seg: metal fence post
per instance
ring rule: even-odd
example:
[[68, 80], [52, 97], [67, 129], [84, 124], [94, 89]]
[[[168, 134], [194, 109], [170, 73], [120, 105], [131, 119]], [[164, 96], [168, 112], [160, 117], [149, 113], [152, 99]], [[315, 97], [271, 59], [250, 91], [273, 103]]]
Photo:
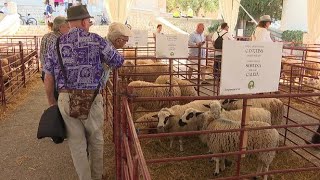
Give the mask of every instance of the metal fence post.
[[19, 42], [19, 47], [21, 64], [22, 72], [23, 87], [26, 87], [26, 77], [25, 70], [24, 55], [23, 48], [23, 44], [20, 40]]

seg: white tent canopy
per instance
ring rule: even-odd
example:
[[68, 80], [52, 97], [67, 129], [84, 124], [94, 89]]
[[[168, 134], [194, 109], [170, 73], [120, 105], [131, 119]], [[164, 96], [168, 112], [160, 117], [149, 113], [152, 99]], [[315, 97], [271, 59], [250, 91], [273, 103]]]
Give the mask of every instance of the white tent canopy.
[[111, 22], [116, 22], [125, 23], [126, 21], [131, 8], [132, 2], [134, 0], [105, 0], [105, 5], [109, 18]]
[[238, 17], [240, 4], [241, 0], [219, 0], [219, 6], [222, 15], [225, 22], [228, 23], [230, 31], [231, 31], [232, 33], [236, 26]]

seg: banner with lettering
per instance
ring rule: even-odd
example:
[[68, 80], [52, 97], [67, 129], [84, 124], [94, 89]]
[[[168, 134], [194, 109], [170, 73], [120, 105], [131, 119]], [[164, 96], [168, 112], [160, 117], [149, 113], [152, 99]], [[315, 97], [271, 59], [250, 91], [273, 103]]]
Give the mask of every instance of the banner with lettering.
[[188, 35], [184, 34], [177, 34], [171, 35], [166, 34], [166, 35], [161, 34], [157, 34], [156, 37], [156, 57], [159, 58], [188, 58]]
[[264, 42], [242, 41], [231, 41], [225, 40], [223, 44], [221, 74], [220, 93], [221, 95], [244, 94], [260, 93], [267, 92], [271, 92], [278, 91], [278, 87], [279, 83], [281, 67], [282, 50], [283, 44], [279, 42]]
[[148, 31], [146, 30], [132, 30], [133, 34], [133, 36], [129, 37], [129, 39], [127, 43], [125, 44], [128, 45], [130, 47], [140, 47], [147, 46], [148, 40]]

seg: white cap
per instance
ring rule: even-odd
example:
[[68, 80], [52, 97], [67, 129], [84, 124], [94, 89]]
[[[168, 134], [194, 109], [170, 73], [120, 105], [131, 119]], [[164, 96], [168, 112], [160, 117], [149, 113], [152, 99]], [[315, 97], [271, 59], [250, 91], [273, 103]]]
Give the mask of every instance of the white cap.
[[111, 33], [111, 34], [116, 32], [124, 36], [132, 36], [133, 34], [131, 30], [125, 25], [121, 23], [115, 22], [113, 24], [112, 22], [109, 26], [109, 32], [107, 33]]
[[272, 21], [270, 15], [264, 15], [260, 17], [260, 21], [264, 21], [271, 22]]

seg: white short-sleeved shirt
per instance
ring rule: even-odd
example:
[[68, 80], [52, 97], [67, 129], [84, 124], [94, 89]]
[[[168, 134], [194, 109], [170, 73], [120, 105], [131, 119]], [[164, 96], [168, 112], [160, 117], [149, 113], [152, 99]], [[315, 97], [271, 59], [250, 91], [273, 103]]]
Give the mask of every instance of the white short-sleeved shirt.
[[252, 36], [252, 41], [267, 42], [273, 42], [273, 40], [272, 40], [270, 35], [270, 31], [269, 31], [265, 28], [257, 27]]

